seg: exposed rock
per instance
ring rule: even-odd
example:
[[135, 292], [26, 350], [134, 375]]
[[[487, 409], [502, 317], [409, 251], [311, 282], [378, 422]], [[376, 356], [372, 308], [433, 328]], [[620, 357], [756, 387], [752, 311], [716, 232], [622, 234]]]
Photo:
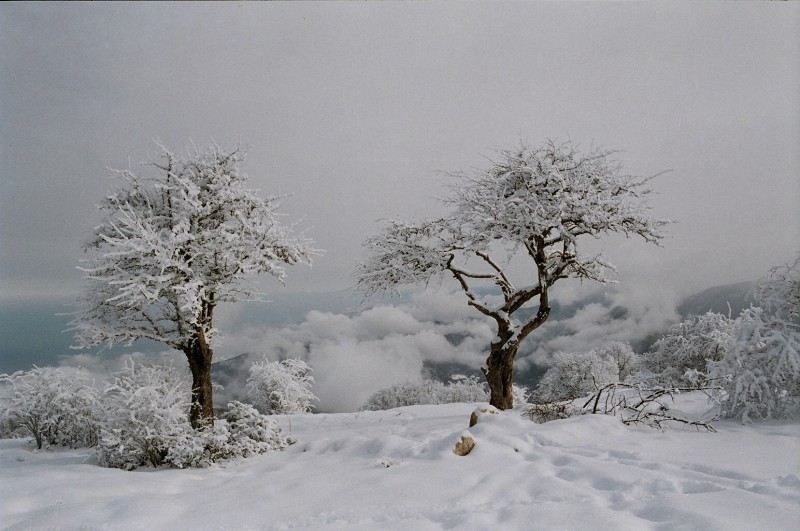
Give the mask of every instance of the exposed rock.
[[486, 407], [480, 407], [474, 410], [471, 415], [470, 420], [469, 427], [475, 426], [478, 422], [480, 416], [486, 414], [498, 414], [498, 410], [492, 406]]
[[457, 442], [454, 449], [454, 453], [459, 456], [466, 456], [471, 452], [475, 445], [474, 439], [469, 432], [464, 432], [461, 437], [460, 441]]

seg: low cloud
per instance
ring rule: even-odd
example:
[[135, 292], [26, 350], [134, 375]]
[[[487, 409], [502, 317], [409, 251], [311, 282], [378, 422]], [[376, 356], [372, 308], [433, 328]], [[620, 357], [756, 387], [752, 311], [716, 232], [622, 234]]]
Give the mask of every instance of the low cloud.
[[[380, 304], [353, 314], [311, 310], [301, 323], [272, 328], [232, 316], [226, 322], [226, 332], [215, 347], [220, 359], [233, 358], [245, 352], [249, 357], [228, 364], [225, 388], [217, 391], [218, 406], [229, 400], [242, 398], [250, 364], [264, 358], [274, 361], [299, 357], [311, 366], [315, 380], [313, 391], [320, 399], [317, 412], [341, 412], [358, 410], [374, 392], [396, 383], [421, 381], [427, 373], [426, 363], [443, 364], [458, 363], [476, 370], [484, 364], [490, 343], [496, 335], [494, 323], [467, 305], [462, 292], [440, 289], [417, 293], [394, 304]], [[679, 320], [674, 310], [676, 301], [670, 294], [628, 286], [627, 291], [605, 286], [583, 286], [583, 292], [560, 291], [559, 306], [548, 322], [529, 336], [519, 351], [516, 366], [519, 370], [549, 364], [555, 351], [587, 351], [613, 340], [629, 341], [635, 346]], [[64, 358], [63, 365], [85, 368], [93, 373], [106, 376], [119, 369], [127, 358], [171, 364], [188, 371], [183, 353], [165, 350], [147, 353], [138, 352], [115, 357], [80, 354]]]

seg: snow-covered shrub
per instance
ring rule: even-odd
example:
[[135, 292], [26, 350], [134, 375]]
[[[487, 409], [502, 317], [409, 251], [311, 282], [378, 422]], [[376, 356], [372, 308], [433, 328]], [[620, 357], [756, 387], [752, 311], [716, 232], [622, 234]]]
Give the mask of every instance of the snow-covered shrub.
[[35, 440], [38, 448], [42, 448], [43, 444], [57, 444], [72, 447], [95, 446], [98, 435], [96, 412], [98, 394], [83, 371], [70, 370], [63, 368], [45, 367], [41, 368], [34, 366], [32, 370], [0, 375], [2, 414], [2, 423], [8, 427], [6, 431], [11, 432], [15, 427], [32, 436]]
[[319, 399], [310, 391], [314, 380], [310, 374], [311, 368], [303, 361], [299, 359], [287, 359], [280, 362], [271, 362], [265, 358], [263, 361], [254, 363], [250, 369], [246, 385], [248, 398], [258, 410], [266, 414], [282, 414], [309, 413], [314, 406], [310, 403]]
[[733, 333], [735, 321], [719, 313], [709, 312], [705, 314], [672, 326], [667, 333], [654, 344], [652, 350], [644, 355], [645, 368], [653, 375], [653, 383], [665, 387], [693, 386], [704, 384], [707, 380], [710, 365], [722, 359], [734, 340]]
[[515, 406], [527, 404], [529, 399], [531, 398], [532, 394], [528, 387], [524, 386], [518, 386], [512, 384], [512, 394]]
[[258, 412], [251, 406], [237, 402], [228, 403], [228, 411], [212, 424], [207, 423], [197, 430], [192, 427], [189, 418], [190, 388], [186, 379], [173, 368], [139, 364], [129, 360], [105, 391], [104, 417], [101, 423], [101, 436], [98, 448], [98, 458], [101, 465], [129, 470], [142, 466], [203, 467], [222, 460], [249, 456], [283, 448], [291, 443], [290, 439], [282, 435], [280, 428], [275, 420]]
[[557, 352], [554, 357], [554, 364], [543, 376], [538, 385], [534, 395], [538, 402], [554, 402], [564, 400], [570, 400], [587, 395], [606, 384], [618, 381], [620, 372], [616, 362], [611, 356], [599, 356], [596, 350], [580, 353]]
[[228, 410], [223, 418], [227, 423], [230, 436], [229, 444], [231, 448], [228, 457], [247, 457], [253, 454], [261, 454], [271, 450], [281, 450], [294, 442], [293, 438], [284, 436], [276, 420], [260, 413], [250, 405], [235, 401], [228, 404]]
[[432, 387], [434, 392], [429, 403], [441, 404], [448, 403], [467, 403], [488, 401], [488, 395], [483, 382], [479, 381], [478, 376], [466, 376], [459, 374], [455, 374], [450, 377], [450, 381], [446, 385], [442, 384]]
[[[467, 376], [457, 374], [450, 376], [450, 381], [446, 384], [433, 380], [426, 380], [416, 383], [399, 383], [380, 390], [373, 394], [362, 408], [364, 410], [383, 410], [412, 405], [432, 405], [454, 403], [486, 402], [490, 399], [485, 384], [476, 376]], [[524, 403], [528, 397], [528, 390], [524, 387], [513, 386], [514, 403]]]
[[381, 389], [373, 394], [362, 408], [364, 410], [370, 410], [374, 411], [391, 409], [405, 406], [425, 404], [434, 404], [442, 394], [442, 390], [445, 386], [440, 382], [431, 380], [427, 380], [419, 383], [412, 383], [408, 382], [395, 384], [386, 388]]
[[159, 466], [163, 464], [170, 449], [193, 435], [189, 419], [190, 395], [190, 384], [175, 368], [155, 365], [146, 365], [128, 360], [120, 371], [114, 375], [104, 392], [103, 411], [98, 449], [98, 458], [101, 465], [129, 470], [144, 465]]
[[601, 358], [611, 358], [616, 362], [618, 369], [618, 382], [624, 382], [639, 372], [642, 367], [642, 358], [639, 354], [635, 353], [628, 342], [613, 341], [593, 350]]
[[764, 309], [767, 314], [783, 320], [797, 323], [800, 316], [800, 255], [793, 263], [781, 266], [773, 267], [766, 276], [759, 280], [753, 292], [754, 297], [758, 305]]
[[712, 373], [723, 380], [726, 393], [721, 402], [722, 417], [739, 419], [744, 422], [787, 416], [800, 394], [800, 328], [794, 324], [772, 315], [767, 315], [761, 308], [751, 308], [742, 312], [737, 322], [733, 344], [720, 361], [713, 364]]
[[559, 420], [568, 418], [577, 414], [578, 410], [570, 401], [563, 401], [561, 402], [547, 402], [540, 404], [533, 404], [526, 407], [523, 411], [522, 416], [538, 423], [543, 423], [555, 420]]
[[211, 426], [206, 426], [198, 430], [183, 433], [165, 455], [165, 463], [179, 468], [192, 467], [205, 467], [222, 460], [247, 457], [271, 451], [281, 450], [294, 442], [291, 438], [284, 436], [276, 420], [260, 413], [249, 405], [234, 401], [228, 404], [228, 411]]

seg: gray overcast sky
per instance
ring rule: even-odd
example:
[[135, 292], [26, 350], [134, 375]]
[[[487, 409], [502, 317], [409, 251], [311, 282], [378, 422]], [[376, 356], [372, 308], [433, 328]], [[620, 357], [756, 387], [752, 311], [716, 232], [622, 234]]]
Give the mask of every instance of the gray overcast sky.
[[327, 252], [311, 269], [290, 271], [288, 290], [325, 291], [347, 287], [364, 238], [378, 229], [377, 218], [433, 216], [440, 212], [445, 180], [436, 172], [481, 167], [494, 149], [514, 146], [522, 136], [534, 143], [552, 137], [620, 149], [628, 169], [641, 175], [673, 170], [653, 183], [660, 194], [651, 200], [659, 215], [678, 220], [662, 250], [639, 242], [609, 241], [608, 256], [619, 266], [623, 281], [684, 291], [760, 277], [771, 265], [788, 262], [800, 249], [800, 5], [794, 3], [538, 3], [534, 2], [440, 3], [0, 3], [0, 223], [0, 295], [10, 297], [73, 293], [80, 287], [79, 244], [99, 217], [93, 207], [112, 186], [106, 168], [134, 166], [152, 154], [155, 135], [176, 151], [194, 140], [199, 146], [240, 140], [250, 148], [244, 167], [254, 186], [270, 194], [293, 193], [283, 206]]

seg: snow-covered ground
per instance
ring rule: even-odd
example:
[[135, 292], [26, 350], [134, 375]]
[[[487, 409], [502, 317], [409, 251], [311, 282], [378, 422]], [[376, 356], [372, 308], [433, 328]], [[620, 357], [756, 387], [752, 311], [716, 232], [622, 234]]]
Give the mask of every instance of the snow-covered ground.
[[[674, 427], [663, 433], [647, 427], [627, 427], [615, 417], [592, 414], [538, 425], [521, 417], [519, 410], [484, 416], [470, 431], [477, 444], [469, 456], [457, 457], [452, 450], [466, 428], [475, 404], [406, 407], [387, 411], [281, 417], [281, 425], [299, 441], [287, 450], [205, 469], [141, 469], [131, 472], [97, 467], [91, 450], [34, 450], [30, 440], [0, 440], [0, 524], [5, 529], [292, 529], [616, 529], [788, 530], [800, 527], [800, 424], [796, 421], [745, 426], [728, 422], [717, 423], [717, 434]], [[687, 397], [696, 407], [703, 407], [698, 398]]]

